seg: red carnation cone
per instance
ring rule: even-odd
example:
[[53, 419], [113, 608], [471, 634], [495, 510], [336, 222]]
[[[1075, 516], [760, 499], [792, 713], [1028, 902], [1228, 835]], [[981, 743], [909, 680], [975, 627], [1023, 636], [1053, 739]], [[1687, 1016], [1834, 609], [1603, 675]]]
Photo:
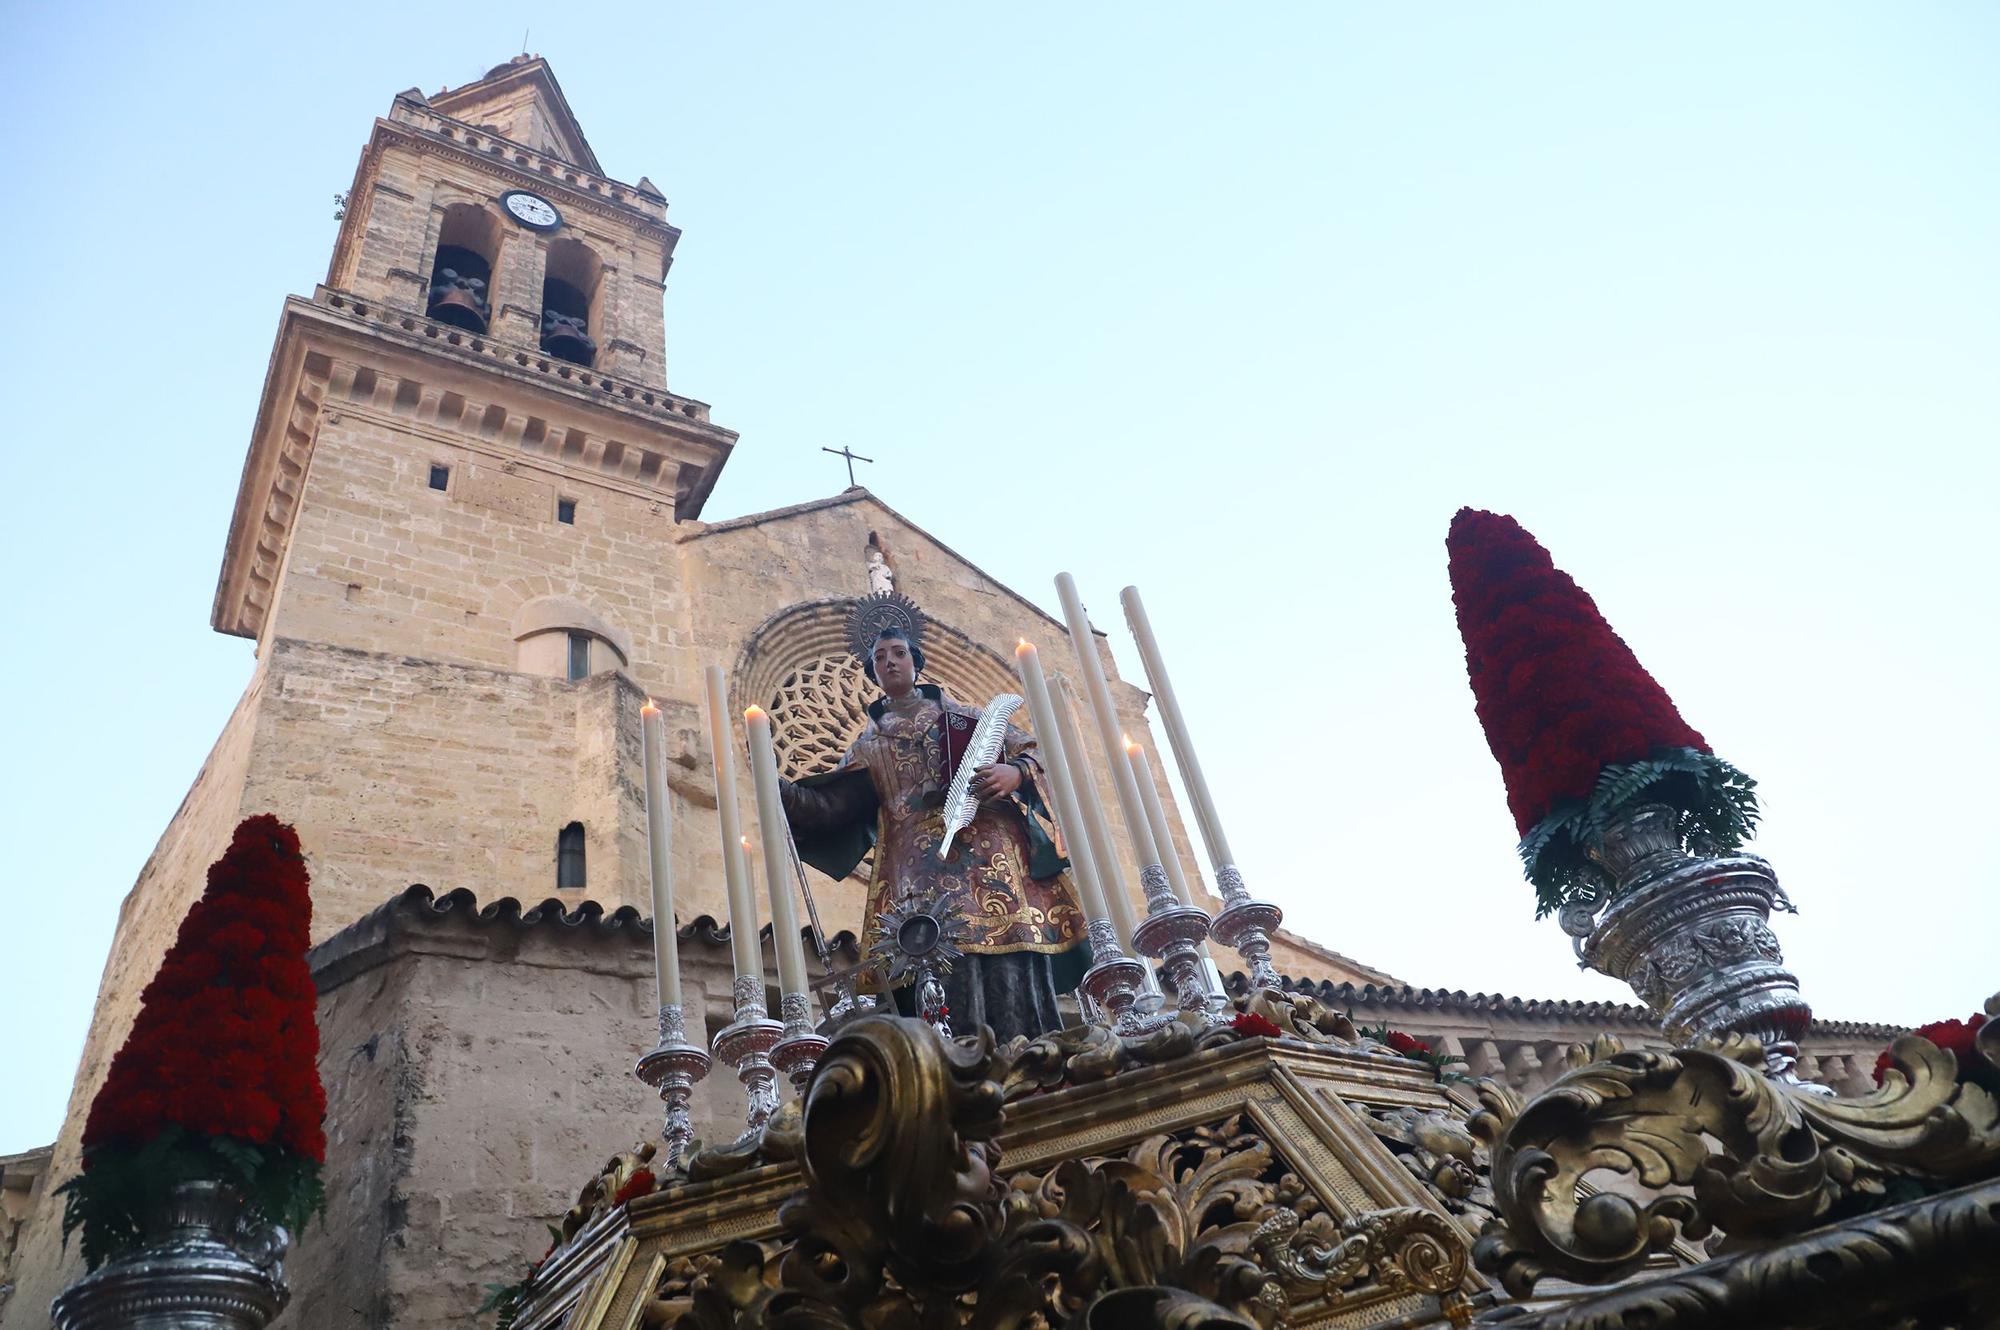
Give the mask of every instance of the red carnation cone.
[[1513, 517], [1467, 508], [1455, 514], [1447, 539], [1449, 573], [1477, 714], [1502, 773], [1528, 876], [1535, 883], [1543, 914], [1597, 887], [1584, 847], [1618, 812], [1642, 802], [1663, 802], [1678, 811], [1683, 845], [1732, 850], [1753, 832], [1757, 814], [1753, 781], [1718, 758], [1600, 613], [1592, 600]]
[[1711, 751], [1582, 590], [1512, 517], [1465, 507], [1454, 516], [1447, 542], [1450, 576], [1478, 716], [1503, 775], [1517, 829], [1524, 836], [1563, 802], [1588, 797], [1604, 765], [1643, 759], [1658, 749], [1683, 748]]
[[83, 1133], [83, 1175], [68, 1185], [65, 1232], [81, 1225], [89, 1263], [134, 1244], [145, 1210], [174, 1181], [207, 1175], [236, 1183], [270, 1219], [298, 1223], [318, 1204], [325, 1096], [317, 1069], [316, 994], [307, 962], [311, 914], [308, 872], [295, 830], [268, 814], [240, 823], [225, 854], [209, 868], [206, 891], [189, 912], [155, 976], [142, 993], [140, 1012], [92, 1104]]

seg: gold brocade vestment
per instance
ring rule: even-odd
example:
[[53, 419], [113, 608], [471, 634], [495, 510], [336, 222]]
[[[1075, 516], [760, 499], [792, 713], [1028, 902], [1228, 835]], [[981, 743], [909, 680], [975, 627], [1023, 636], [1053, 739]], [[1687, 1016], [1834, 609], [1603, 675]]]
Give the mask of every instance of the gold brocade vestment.
[[[977, 719], [979, 711], [946, 698], [913, 691], [902, 700], [883, 702], [833, 774], [865, 769], [875, 797], [874, 854], [864, 917], [872, 923], [886, 909], [901, 902], [935, 900], [947, 892], [958, 891], [966, 934], [956, 945], [969, 954], [1064, 953], [1084, 940], [1086, 922], [1066, 872], [1034, 879], [1028, 819], [1038, 815], [1020, 795], [1032, 794], [1039, 771], [1032, 739], [1015, 726], [1008, 729], [1001, 759], [1023, 768], [1023, 788], [1017, 795], [980, 801], [972, 823], [957, 834], [948, 859], [937, 858], [944, 827], [942, 806], [949, 784], [940, 720], [943, 710]], [[834, 808], [811, 797], [816, 791], [788, 791], [787, 807], [795, 826], [840, 816]]]

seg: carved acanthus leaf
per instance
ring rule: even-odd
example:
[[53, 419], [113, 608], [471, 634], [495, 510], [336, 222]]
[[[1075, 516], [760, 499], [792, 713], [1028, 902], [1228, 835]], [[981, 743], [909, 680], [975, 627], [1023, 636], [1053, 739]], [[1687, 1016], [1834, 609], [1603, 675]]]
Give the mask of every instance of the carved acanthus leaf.
[[[2000, 1110], [1984, 1088], [1957, 1080], [1957, 1059], [1923, 1039], [1905, 1036], [1891, 1046], [1892, 1071], [1873, 1095], [1835, 1100], [1762, 1074], [1763, 1052], [1754, 1040], [1735, 1038], [1675, 1052], [1615, 1052], [1571, 1071], [1514, 1115], [1497, 1097], [1470, 1125], [1492, 1142], [1493, 1184], [1503, 1223], [1480, 1240], [1474, 1258], [1518, 1296], [1526, 1296], [1545, 1273], [1584, 1283], [1624, 1278], [1680, 1236], [1699, 1238], [1720, 1227], [1735, 1245], [1753, 1245], [1801, 1231], [1831, 1215], [1867, 1207], [1895, 1177], [1941, 1187], [2000, 1168]], [[1643, 1205], [1624, 1194], [1595, 1190], [1586, 1180], [1600, 1172], [1629, 1175], [1650, 1198]]]

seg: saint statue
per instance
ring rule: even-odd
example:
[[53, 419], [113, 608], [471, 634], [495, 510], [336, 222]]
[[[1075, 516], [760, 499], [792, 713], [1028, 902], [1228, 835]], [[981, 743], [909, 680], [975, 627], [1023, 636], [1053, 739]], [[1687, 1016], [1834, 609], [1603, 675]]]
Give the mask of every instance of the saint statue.
[[[963, 1034], [985, 1024], [1003, 1041], [1017, 1034], [1031, 1037], [1063, 1025], [1056, 994], [1073, 986], [1087, 964], [1086, 925], [1041, 789], [1041, 771], [1030, 736], [1009, 725], [1000, 760], [977, 769], [971, 786], [980, 801], [971, 824], [956, 834], [948, 856], [940, 860], [945, 798], [980, 713], [922, 680], [921, 618], [906, 597], [892, 593], [863, 599], [850, 621], [850, 645], [884, 695], [868, 706], [868, 723], [833, 771], [782, 785], [785, 809], [801, 858], [835, 879], [847, 876], [874, 850], [865, 911], [871, 924], [886, 911], [951, 899], [959, 904], [953, 943], [962, 954], [944, 980], [952, 1027]], [[897, 994], [899, 1007], [911, 1003], [906, 989]]]

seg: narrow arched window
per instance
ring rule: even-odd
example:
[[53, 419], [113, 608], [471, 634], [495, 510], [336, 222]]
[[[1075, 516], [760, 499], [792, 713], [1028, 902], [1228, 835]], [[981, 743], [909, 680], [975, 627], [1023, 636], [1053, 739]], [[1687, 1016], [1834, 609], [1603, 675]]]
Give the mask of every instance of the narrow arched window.
[[585, 838], [583, 824], [573, 821], [562, 829], [558, 836], [557, 855], [557, 888], [562, 889], [583, 889], [586, 885]]

